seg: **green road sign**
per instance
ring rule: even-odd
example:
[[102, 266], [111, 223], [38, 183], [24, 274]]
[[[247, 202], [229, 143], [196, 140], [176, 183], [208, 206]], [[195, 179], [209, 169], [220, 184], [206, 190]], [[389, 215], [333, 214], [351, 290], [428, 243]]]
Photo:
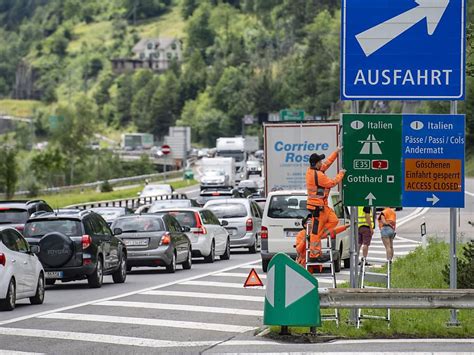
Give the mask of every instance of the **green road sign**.
[[345, 206], [401, 206], [402, 186], [401, 164], [402, 158], [402, 115], [385, 115], [343, 114], [343, 168], [347, 170], [343, 183], [343, 197]]
[[57, 129], [61, 123], [62, 124], [64, 121], [64, 116], [60, 115], [61, 116], [52, 115], [50, 117], [49, 115], [49, 120], [50, 128], [53, 129]]
[[304, 121], [305, 119], [305, 111], [303, 110], [292, 110], [286, 109], [280, 111], [280, 120], [283, 121]]
[[310, 273], [298, 264], [287, 255], [283, 253], [279, 253], [273, 257], [268, 266], [265, 303], [264, 306], [264, 325], [293, 326], [304, 326], [308, 327], [321, 325], [320, 303], [318, 291], [318, 282]]

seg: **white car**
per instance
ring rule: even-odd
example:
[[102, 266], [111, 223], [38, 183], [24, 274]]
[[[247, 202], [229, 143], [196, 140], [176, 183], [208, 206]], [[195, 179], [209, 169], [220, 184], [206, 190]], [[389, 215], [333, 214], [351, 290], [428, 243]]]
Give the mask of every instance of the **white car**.
[[143, 189], [139, 195], [140, 198], [157, 196], [166, 195], [171, 195], [173, 192], [173, 188], [168, 184], [147, 184]]
[[31, 304], [42, 304], [44, 300], [45, 281], [43, 268], [35, 253], [39, 252], [39, 246], [30, 246], [20, 233], [16, 229], [9, 227], [0, 227], [0, 310], [4, 310], [9, 311], [14, 309], [17, 300], [26, 298], [30, 299]]
[[192, 257], [204, 257], [205, 262], [213, 263], [217, 255], [222, 260], [226, 260], [230, 259], [230, 238], [227, 230], [223, 227], [226, 223], [221, 224], [216, 216], [209, 210], [203, 208], [191, 207], [189, 208], [181, 208], [160, 210], [159, 212], [165, 212], [170, 214], [177, 219], [181, 226], [188, 226], [191, 230], [187, 234], [191, 240], [192, 246]]
[[[306, 208], [307, 195], [307, 191], [276, 191], [268, 194], [263, 215], [261, 231], [261, 238], [262, 242], [261, 253], [263, 271], [267, 271], [268, 265], [272, 257], [276, 254], [282, 252], [287, 254], [293, 258], [296, 258], [296, 252], [294, 247], [297, 233], [302, 229], [302, 219], [310, 213]], [[344, 232], [337, 234], [333, 247], [337, 252], [338, 257], [335, 268], [337, 272], [341, 270], [341, 262], [343, 262], [345, 268], [349, 267], [350, 261], [349, 247], [350, 241], [350, 228]], [[340, 225], [348, 224], [349, 211], [342, 204], [339, 193], [331, 191], [329, 196], [328, 203], [329, 207], [333, 208], [339, 220]]]
[[224, 187], [229, 186], [229, 178], [225, 173], [223, 170], [208, 170], [203, 172], [203, 174], [200, 179], [200, 183], [201, 189], [207, 188], [210, 187]]

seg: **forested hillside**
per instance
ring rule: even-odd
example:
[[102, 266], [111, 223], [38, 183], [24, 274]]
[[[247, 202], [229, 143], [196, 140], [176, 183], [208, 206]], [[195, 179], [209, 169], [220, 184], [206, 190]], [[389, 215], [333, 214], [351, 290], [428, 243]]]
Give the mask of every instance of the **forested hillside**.
[[[79, 153], [93, 132], [115, 132], [127, 129], [153, 133], [159, 139], [166, 134], [170, 125], [190, 125], [193, 130], [193, 139], [196, 143], [212, 146], [216, 137], [238, 134], [241, 128], [241, 118], [248, 113], [261, 117], [287, 107], [304, 109], [309, 115], [337, 118], [344, 106], [339, 99], [339, 67], [340, 1], [330, 0], [89, 0], [0, 0], [0, 98], [32, 98], [41, 101], [42, 105], [35, 105], [36, 134], [60, 146], [76, 138], [78, 147], [58, 150], [68, 162]], [[131, 57], [133, 47], [141, 38], [166, 37], [181, 39], [183, 43], [183, 62], [172, 64], [171, 69], [159, 75], [147, 70], [137, 70], [128, 74], [117, 75], [112, 71], [111, 59]], [[470, 141], [473, 145], [474, 121], [474, 78], [468, 81], [468, 99], [459, 108], [468, 114]], [[420, 109], [432, 112], [445, 112], [447, 104], [428, 103]], [[51, 114], [68, 118], [61, 128], [51, 125]], [[469, 2], [468, 19], [474, 19], [474, 2]], [[401, 106], [395, 102], [388, 107], [393, 112]], [[366, 110], [372, 109], [371, 103], [361, 105]], [[75, 135], [78, 128], [87, 135]]]

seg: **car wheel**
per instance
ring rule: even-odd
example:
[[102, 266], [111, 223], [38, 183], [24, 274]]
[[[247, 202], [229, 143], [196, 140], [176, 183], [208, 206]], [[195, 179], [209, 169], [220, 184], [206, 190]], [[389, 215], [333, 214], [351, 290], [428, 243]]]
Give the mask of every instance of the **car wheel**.
[[206, 257], [204, 258], [205, 262], [209, 263], [213, 263], [215, 259], [215, 244], [214, 239], [211, 244], [211, 249], [210, 254]]
[[13, 277], [10, 281], [5, 299], [0, 300], [0, 310], [5, 311], [11, 311], [15, 308], [16, 300], [16, 286]]
[[266, 272], [268, 271], [269, 260], [263, 260], [262, 258], [262, 268], [263, 272], [267, 273]]
[[187, 270], [191, 269], [192, 265], [192, 252], [191, 247], [188, 251], [188, 255], [186, 260], [182, 265], [183, 269]]
[[227, 240], [225, 252], [224, 254], [220, 256], [220, 259], [223, 260], [229, 260], [230, 258], [230, 241], [228, 238]]
[[249, 249], [249, 253], [253, 254], [257, 253], [258, 249], [258, 238], [256, 235], [254, 239], [254, 243]]
[[346, 258], [348, 259], [343, 259], [344, 268], [350, 268], [350, 258]]
[[90, 288], [99, 288], [102, 286], [103, 280], [103, 263], [101, 258], [99, 256], [96, 267], [93, 273], [89, 276], [88, 277], [88, 283]]
[[127, 263], [126, 254], [122, 252], [122, 257], [121, 259], [119, 268], [112, 274], [112, 276], [114, 283], [124, 283], [126, 279], [127, 275]]
[[172, 259], [169, 265], [166, 266], [166, 271], [169, 273], [175, 273], [176, 269], [176, 254], [177, 253], [173, 252], [172, 257]]
[[44, 301], [45, 287], [44, 275], [41, 272], [38, 279], [36, 292], [35, 296], [29, 298], [31, 304], [43, 304]]
[[45, 284], [51, 286], [54, 285], [56, 283], [56, 279], [46, 279], [45, 283], [47, 283]]

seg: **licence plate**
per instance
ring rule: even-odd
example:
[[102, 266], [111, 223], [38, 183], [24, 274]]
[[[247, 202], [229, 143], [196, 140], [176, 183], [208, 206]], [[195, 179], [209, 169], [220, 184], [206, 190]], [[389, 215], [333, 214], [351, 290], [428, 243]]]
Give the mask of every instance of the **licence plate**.
[[148, 246], [148, 239], [125, 239], [124, 242], [126, 246]]
[[57, 271], [59, 272], [46, 272], [46, 279], [54, 279], [63, 278], [63, 274], [64, 275], [62, 271]]
[[296, 238], [296, 237], [299, 232], [300, 231], [286, 231], [286, 237], [292, 238]]
[[231, 235], [235, 235], [237, 234], [237, 230], [235, 229], [227, 229], [227, 230], [230, 236]]

